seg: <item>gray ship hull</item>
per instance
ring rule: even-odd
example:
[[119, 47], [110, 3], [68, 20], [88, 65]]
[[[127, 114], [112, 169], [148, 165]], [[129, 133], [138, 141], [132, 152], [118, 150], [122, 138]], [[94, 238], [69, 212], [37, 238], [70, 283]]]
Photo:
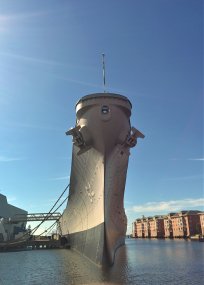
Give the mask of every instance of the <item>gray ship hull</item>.
[[130, 147], [135, 146], [137, 137], [143, 136], [139, 131], [131, 129], [129, 118], [131, 114], [131, 104], [127, 98], [121, 95], [109, 94], [93, 94], [82, 98], [76, 106], [77, 118], [76, 127], [66, 133], [73, 136], [72, 166], [71, 171], [68, 203], [60, 221], [60, 225], [62, 234], [70, 244], [70, 246], [78, 251], [95, 263], [99, 265], [108, 264], [113, 264], [116, 250], [124, 244], [127, 225], [127, 219], [125, 214], [123, 202]]
[[82, 254], [84, 256], [96, 264], [101, 265], [109, 262], [108, 261], [107, 258], [105, 254], [106, 250], [104, 248], [104, 223], [101, 224], [96, 226], [96, 227], [83, 231], [70, 234], [67, 237], [69, 244], [71, 248], [76, 250]]

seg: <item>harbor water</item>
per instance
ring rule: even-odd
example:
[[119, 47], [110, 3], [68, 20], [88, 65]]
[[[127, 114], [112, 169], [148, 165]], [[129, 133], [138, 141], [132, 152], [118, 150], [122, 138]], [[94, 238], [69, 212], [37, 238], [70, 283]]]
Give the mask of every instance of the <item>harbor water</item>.
[[140, 239], [126, 239], [126, 245], [120, 248], [117, 252], [115, 265], [110, 268], [100, 268], [96, 266], [87, 259], [75, 252], [67, 249], [37, 250], [31, 250], [15, 252], [4, 252], [0, 253], [0, 285], [9, 285], [13, 284], [18, 285], [47, 285], [90, 284], [122, 284], [147, 285], [151, 284], [156, 285], [162, 284], [199, 285], [204, 284], [204, 243], [196, 241], [174, 240]]

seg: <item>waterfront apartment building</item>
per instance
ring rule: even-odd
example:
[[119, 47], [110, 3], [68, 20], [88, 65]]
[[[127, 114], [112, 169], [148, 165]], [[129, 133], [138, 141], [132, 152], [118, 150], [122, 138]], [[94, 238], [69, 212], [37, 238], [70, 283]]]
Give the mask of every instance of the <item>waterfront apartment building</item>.
[[162, 218], [164, 218], [164, 237], [167, 238], [173, 238], [172, 220], [171, 217], [177, 213], [170, 213]]
[[183, 215], [185, 212], [186, 211], [181, 211], [181, 212], [176, 214], [171, 217], [172, 224], [173, 236], [174, 237], [178, 238], [182, 237], [186, 237], [187, 236], [187, 232], [185, 220]]
[[156, 238], [163, 238], [164, 236], [164, 218], [161, 216], [155, 216], [151, 218], [149, 218], [149, 230], [150, 234], [149, 237]]
[[133, 236], [137, 238], [154, 238], [152, 237], [159, 238], [163, 238], [164, 236], [164, 224], [162, 216], [157, 216], [153, 217], [145, 217], [137, 219], [135, 221], [133, 224]]
[[201, 232], [201, 228], [199, 212], [201, 211], [188, 211], [185, 215], [186, 224], [187, 230], [187, 237], [193, 236], [194, 235], [202, 233]]
[[176, 214], [171, 217], [172, 222], [173, 236], [176, 237], [180, 238], [181, 237], [189, 237], [200, 233], [201, 231], [200, 222], [199, 211], [182, 211]]
[[170, 213], [164, 216], [144, 217], [135, 220], [133, 224], [133, 230], [134, 234], [133, 236], [137, 238], [143, 238], [147, 237], [152, 238], [185, 238], [193, 236], [197, 234], [204, 235], [204, 212], [200, 212], [196, 210], [191, 210], [187, 211], [183, 211], [176, 213]]
[[199, 213], [200, 221], [201, 231], [201, 235], [204, 236], [204, 211], [203, 213]]
[[147, 218], [143, 218], [144, 237], [148, 238], [148, 237], [152, 236], [150, 234], [150, 228], [149, 219], [150, 219], [148, 216]]
[[144, 222], [142, 218], [140, 219], [136, 219], [135, 224], [135, 228], [134, 233], [135, 231], [135, 237], [139, 238], [143, 238], [144, 236]]
[[132, 224], [132, 237], [135, 238], [137, 237], [137, 233], [136, 230], [137, 230], [136, 226], [136, 222], [135, 220]]

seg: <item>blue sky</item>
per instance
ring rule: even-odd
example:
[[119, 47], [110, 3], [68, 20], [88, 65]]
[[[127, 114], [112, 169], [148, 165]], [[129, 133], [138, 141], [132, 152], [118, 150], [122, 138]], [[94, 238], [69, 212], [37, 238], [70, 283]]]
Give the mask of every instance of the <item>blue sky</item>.
[[131, 152], [125, 195], [125, 206], [130, 226], [133, 220], [142, 215], [151, 215], [184, 209], [203, 209], [204, 201], [203, 174], [203, 26], [203, 7], [201, 0], [109, 0], [63, 1], [45, 0], [41, 1], [31, 0], [6, 1], [0, 0], [0, 192], [8, 197], [9, 202], [32, 212], [48, 211], [68, 183], [71, 163], [71, 139], [65, 136], [65, 131], [75, 125], [75, 103], [82, 96], [96, 92], [103, 92], [102, 79], [101, 54], [106, 53], [106, 68], [107, 90], [127, 96], [133, 104], [131, 123], [146, 135], [145, 139], [139, 141], [137, 146]]

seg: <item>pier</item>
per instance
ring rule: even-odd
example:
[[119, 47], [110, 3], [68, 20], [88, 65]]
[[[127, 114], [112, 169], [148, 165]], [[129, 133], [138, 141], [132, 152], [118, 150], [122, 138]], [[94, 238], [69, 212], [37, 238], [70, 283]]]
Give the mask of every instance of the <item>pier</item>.
[[49, 237], [44, 237], [39, 238], [39, 236], [35, 236], [31, 238], [32, 239], [11, 242], [7, 241], [9, 242], [0, 243], [0, 252], [14, 251], [23, 250], [31, 250], [50, 249], [60, 249], [67, 248], [69, 249], [70, 247], [67, 243], [66, 246], [65, 246], [61, 244], [61, 240], [60, 237], [57, 239], [53, 239]]
[[[40, 224], [29, 233], [30, 232], [27, 232], [21, 237], [19, 239], [9, 240], [0, 243], [0, 252], [14, 251], [23, 250], [48, 249], [65, 248], [61, 243], [61, 236], [59, 235], [47, 236], [42, 236], [46, 231], [39, 235], [35, 235], [31, 234], [34, 233], [43, 222], [48, 221], [55, 221], [55, 225], [59, 220], [61, 216], [61, 214], [57, 212], [50, 212], [48, 213], [32, 213], [25, 215], [16, 215], [10, 218], [6, 219], [5, 220], [5, 224], [16, 224], [20, 222], [35, 221], [40, 221]], [[66, 244], [66, 249], [70, 247]]]
[[[24, 250], [45, 249], [68, 248], [70, 247], [68, 243], [64, 241], [63, 236], [61, 239], [61, 227], [59, 221], [61, 217], [61, 213], [56, 211], [60, 210], [59, 209], [65, 202], [68, 198], [68, 194], [66, 197], [57, 207], [57, 205], [60, 200], [69, 187], [68, 184], [60, 196], [52, 207], [49, 212], [45, 213], [18, 213], [11, 216], [4, 216], [1, 221], [1, 225], [3, 230], [4, 235], [0, 236], [0, 252]], [[7, 237], [4, 226], [8, 228], [8, 227], [21, 226], [22, 228], [22, 223], [26, 224], [28, 222], [35, 222], [39, 221], [39, 224], [32, 229], [30, 228], [26, 229], [22, 229], [21, 233], [22, 233], [20, 237], [15, 238], [15, 236], [9, 235]], [[40, 227], [44, 223], [48, 221], [55, 221], [52, 225], [44, 231], [37, 235], [36, 236], [36, 232]], [[51, 236], [47, 236], [48, 232], [52, 230], [57, 225], [57, 233]]]

